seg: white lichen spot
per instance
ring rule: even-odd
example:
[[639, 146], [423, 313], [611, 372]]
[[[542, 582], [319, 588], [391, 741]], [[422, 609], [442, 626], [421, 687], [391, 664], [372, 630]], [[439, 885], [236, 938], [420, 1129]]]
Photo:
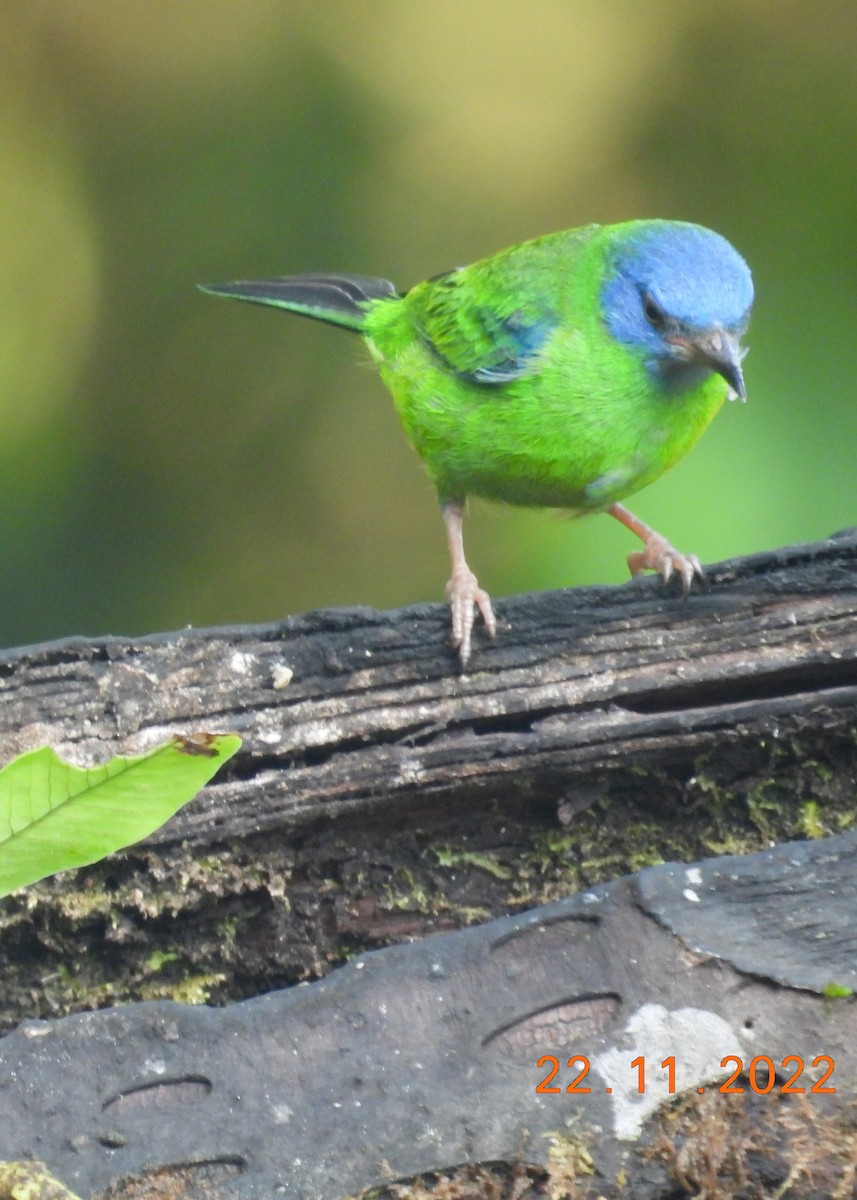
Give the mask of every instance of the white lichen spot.
[[688, 867], [685, 872], [687, 883], [697, 886], [703, 883], [703, 879], [701, 871], [698, 867]]
[[229, 660], [229, 665], [230, 669], [237, 673], [248, 674], [256, 660], [256, 656], [252, 654], [238, 651], [234, 651]]
[[289, 1123], [293, 1115], [293, 1111], [286, 1103], [274, 1105], [272, 1109], [272, 1115], [274, 1124], [285, 1124]]
[[273, 745], [278, 744], [282, 739], [282, 731], [270, 728], [257, 731], [257, 736], [260, 742]]
[[[610, 1088], [615, 1136], [622, 1140], [633, 1140], [638, 1137], [647, 1119], [662, 1104], [671, 1101], [669, 1069], [660, 1065], [668, 1059], [674, 1059], [675, 1095], [705, 1087], [726, 1075], [721, 1061], [728, 1055], [742, 1056], [742, 1046], [739, 1036], [723, 1018], [712, 1011], [689, 1007], [671, 1011], [658, 1004], [645, 1004], [631, 1016], [619, 1044], [592, 1060], [592, 1067]], [[642, 1058], [644, 1074], [642, 1091], [639, 1067], [629, 1065], [637, 1058]]]
[[693, 889], [687, 888], [682, 890], [682, 895], [687, 901], [695, 903], [700, 903], [700, 897]]
[[417, 758], [402, 761], [396, 774], [395, 781], [399, 786], [410, 786], [418, 783], [422, 780], [424, 773], [423, 763]]
[[294, 676], [294, 670], [286, 664], [282, 662], [271, 663], [271, 673], [274, 690], [281, 690], [287, 687], [291, 682]]

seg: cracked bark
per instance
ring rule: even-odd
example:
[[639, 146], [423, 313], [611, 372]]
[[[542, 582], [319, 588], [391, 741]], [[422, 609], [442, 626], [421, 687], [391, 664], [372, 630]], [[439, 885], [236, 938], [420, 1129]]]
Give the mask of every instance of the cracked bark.
[[785, 839], [840, 833], [853, 823], [857, 682], [857, 535], [852, 532], [818, 543], [720, 564], [687, 604], [652, 580], [502, 601], [498, 642], [477, 641], [468, 675], [458, 674], [442, 605], [424, 605], [386, 614], [364, 609], [322, 611], [267, 627], [188, 631], [148, 638], [75, 639], [0, 655], [0, 717], [5, 757], [45, 741], [78, 762], [147, 746], [170, 733], [239, 731], [246, 743], [223, 777], [154, 837], [110, 861], [49, 881], [1, 903], [0, 945], [9, 965], [0, 984], [0, 1010], [6, 1023], [126, 1000], [156, 998], [233, 1000], [320, 975], [355, 952], [524, 910], [664, 859], [688, 862], [722, 853], [746, 853]]

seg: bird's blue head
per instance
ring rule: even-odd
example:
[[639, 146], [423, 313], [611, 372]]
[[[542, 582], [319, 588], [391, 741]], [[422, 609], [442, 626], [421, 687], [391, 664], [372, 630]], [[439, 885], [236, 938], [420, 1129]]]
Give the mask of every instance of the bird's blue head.
[[618, 341], [643, 353], [648, 367], [666, 382], [674, 382], [706, 370], [720, 373], [739, 397], [746, 398], [742, 371], [740, 339], [747, 327], [754, 294], [750, 271], [742, 257], [720, 234], [690, 223], [651, 220], [617, 225], [608, 255], [607, 275], [601, 293], [602, 312], [609, 330]]

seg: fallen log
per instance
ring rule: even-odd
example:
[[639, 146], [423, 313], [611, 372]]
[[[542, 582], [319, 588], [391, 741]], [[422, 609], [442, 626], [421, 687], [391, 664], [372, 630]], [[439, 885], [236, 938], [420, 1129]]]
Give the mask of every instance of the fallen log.
[[[837, 847], [854, 821], [857, 696], [857, 533], [850, 531], [824, 541], [719, 564], [687, 603], [654, 580], [501, 600], [498, 642], [478, 642], [466, 676], [457, 667], [442, 605], [420, 605], [388, 614], [362, 609], [321, 611], [263, 627], [192, 630], [143, 638], [74, 639], [0, 653], [0, 719], [5, 757], [47, 742], [78, 764], [143, 749], [173, 733], [238, 731], [245, 745], [220, 778], [168, 825], [121, 856], [44, 882], [0, 902], [0, 1014], [5, 1024], [135, 1000], [232, 1001], [321, 976], [361, 951], [526, 911], [665, 860], [688, 864], [717, 855], [749, 854], [782, 841], [830, 836]], [[837, 912], [822, 903], [832, 886], [811, 873], [793, 911], [817, 913], [822, 959], [812, 985], [766, 966], [762, 991], [777, 996], [780, 1056], [808, 985], [813, 1013], [825, 1012], [823, 977], [844, 988], [853, 945], [844, 872], [836, 888]], [[652, 978], [634, 995], [625, 972], [623, 989], [608, 979], [589, 993], [577, 975], [562, 999], [548, 997], [543, 1011], [583, 1004], [595, 1036], [628, 1037], [628, 1014], [668, 999]], [[751, 945], [700, 942], [650, 909], [646, 912], [678, 957], [662, 961], [661, 982], [668, 992], [687, 966], [680, 947], [729, 966], [734, 987], [751, 975], [767, 934], [760, 926]], [[494, 1054], [518, 1018], [504, 1026], [487, 1021], [479, 1043]], [[210, 1015], [214, 1041], [239, 1009]], [[615, 893], [641, 904], [639, 886], [623, 882]], [[134, 1006], [104, 1016], [105, 1021], [136, 1022]], [[402, 1155], [402, 1171], [425, 1168], [425, 1157]], [[244, 1195], [256, 1186], [244, 1165], [237, 1173]], [[426, 1034], [425, 1055], [442, 1052], [435, 1036]], [[539, 1030], [539, 1010], [516, 1009]], [[20, 1150], [39, 1155], [44, 1133]]]

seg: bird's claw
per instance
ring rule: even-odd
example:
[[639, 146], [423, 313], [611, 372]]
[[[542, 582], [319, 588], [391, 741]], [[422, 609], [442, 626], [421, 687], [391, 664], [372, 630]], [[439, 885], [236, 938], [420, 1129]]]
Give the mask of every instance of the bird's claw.
[[681, 577], [684, 596], [688, 596], [694, 577], [704, 579], [704, 571], [697, 556], [679, 553], [665, 538], [658, 534], [654, 534], [646, 540], [643, 550], [629, 554], [627, 560], [630, 571], [635, 576], [646, 570], [656, 571], [661, 575], [665, 583], [669, 581], [674, 571]]
[[465, 666], [470, 658], [473, 627], [477, 608], [480, 612], [491, 637], [495, 637], [497, 625], [489, 594], [478, 586], [477, 577], [466, 567], [455, 569], [446, 587], [446, 596], [450, 605], [453, 643], [457, 646], [461, 665]]

